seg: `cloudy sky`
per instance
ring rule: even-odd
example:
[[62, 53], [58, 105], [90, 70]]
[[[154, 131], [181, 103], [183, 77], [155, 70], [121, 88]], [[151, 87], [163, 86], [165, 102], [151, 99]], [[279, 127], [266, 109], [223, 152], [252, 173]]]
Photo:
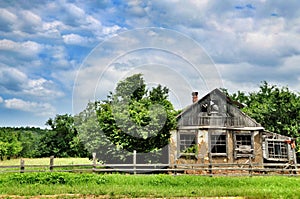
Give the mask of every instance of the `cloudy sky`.
[[82, 1], [0, 1], [0, 126], [36, 126], [43, 127], [47, 119], [58, 114], [68, 113], [73, 114], [81, 110], [89, 100], [104, 99], [109, 90], [113, 90], [117, 82], [129, 75], [139, 72], [143, 73], [149, 87], [161, 84], [170, 87], [171, 98], [177, 109], [186, 106], [191, 100], [191, 91], [196, 90], [202, 95], [215, 87], [226, 87], [231, 93], [240, 90], [248, 92], [256, 90], [262, 80], [281, 86], [288, 86], [292, 91], [300, 92], [300, 4], [298, 0], [238, 0], [198, 0], [157, 0], [152, 1], [132, 0], [124, 1], [118, 0]]

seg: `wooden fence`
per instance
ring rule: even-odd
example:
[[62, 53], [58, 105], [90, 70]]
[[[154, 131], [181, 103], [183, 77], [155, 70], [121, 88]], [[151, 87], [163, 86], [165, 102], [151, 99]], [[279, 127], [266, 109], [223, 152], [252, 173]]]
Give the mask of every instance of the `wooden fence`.
[[300, 165], [278, 163], [258, 164], [253, 163], [237, 164], [221, 163], [223, 164], [152, 164], [136, 164], [135, 157], [132, 164], [101, 164], [97, 163], [95, 153], [94, 158], [92, 164], [83, 164], [61, 165], [54, 165], [54, 157], [50, 157], [49, 165], [27, 165], [23, 159], [20, 160], [20, 165], [8, 166], [0, 166], [0, 173], [15, 172], [25, 173], [26, 172], [84, 172], [107, 173], [111, 173], [120, 172], [136, 174], [141, 173], [145, 174], [146, 173], [158, 173], [181, 174], [179, 173], [188, 174], [215, 176], [223, 175], [230, 176], [239, 176], [244, 175], [244, 176], [267, 175], [291, 175], [296, 176], [300, 174], [300, 169], [298, 169]]

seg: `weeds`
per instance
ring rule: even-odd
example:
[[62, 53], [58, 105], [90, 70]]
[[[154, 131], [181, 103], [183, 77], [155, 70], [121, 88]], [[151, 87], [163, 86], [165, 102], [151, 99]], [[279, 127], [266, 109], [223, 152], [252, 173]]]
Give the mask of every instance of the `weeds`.
[[300, 178], [296, 177], [273, 176], [267, 177], [214, 177], [192, 176], [183, 175], [179, 176], [163, 175], [144, 175], [96, 174], [80, 174], [70, 173], [51, 172], [47, 173], [28, 173], [0, 174], [0, 194], [5, 195], [21, 195], [25, 196], [42, 195], [67, 194], [100, 195], [105, 195], [117, 198], [120, 196], [125, 197], [192, 197], [207, 196], [211, 197], [228, 196], [238, 196], [252, 198], [299, 198], [300, 188]]

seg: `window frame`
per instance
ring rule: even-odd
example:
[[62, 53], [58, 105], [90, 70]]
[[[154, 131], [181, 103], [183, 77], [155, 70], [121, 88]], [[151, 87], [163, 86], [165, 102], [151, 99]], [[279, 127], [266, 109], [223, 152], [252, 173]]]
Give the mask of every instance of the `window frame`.
[[[248, 157], [254, 157], [255, 153], [254, 148], [254, 134], [250, 132], [234, 132], [233, 135], [233, 139], [234, 145], [233, 143], [234, 149], [234, 157], [235, 159], [239, 158]], [[237, 144], [238, 140], [237, 141], [237, 136], [250, 136], [250, 145], [239, 145]], [[249, 153], [244, 153], [240, 152], [239, 147], [240, 146], [251, 146], [250, 151]]]
[[[180, 130], [178, 131], [177, 140], [178, 145], [177, 143], [177, 150], [180, 158], [181, 155], [182, 156], [193, 156], [197, 157], [198, 149], [198, 130]], [[190, 145], [190, 147], [194, 145], [195, 147], [196, 145], [195, 153], [185, 153], [181, 151], [181, 145], [182, 147], [181, 143], [182, 139], [181, 141], [181, 135], [193, 135], [194, 137], [195, 144]]]
[[[209, 135], [209, 147], [211, 156], [228, 156], [228, 133], [226, 132], [210, 132]], [[213, 150], [212, 143], [212, 136], [220, 136], [223, 135], [225, 136], [225, 146], [226, 152], [224, 153], [213, 153], [212, 150]]]
[[[286, 140], [280, 139], [266, 139], [265, 142], [266, 155], [266, 159], [272, 161], [288, 161], [290, 158], [290, 151], [288, 143], [286, 143]], [[282, 158], [270, 157], [269, 144], [269, 142], [277, 143], [281, 143], [280, 144], [281, 147], [283, 143], [284, 144], [286, 149], [286, 155], [284, 156], [287, 156]], [[276, 151], [276, 150], [274, 147], [274, 151]], [[275, 147], [275, 145], [273, 146]]]

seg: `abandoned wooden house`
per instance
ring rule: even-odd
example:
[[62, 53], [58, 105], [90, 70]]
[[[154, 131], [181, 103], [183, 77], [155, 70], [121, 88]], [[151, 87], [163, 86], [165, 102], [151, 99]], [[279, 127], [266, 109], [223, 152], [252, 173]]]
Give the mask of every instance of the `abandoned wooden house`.
[[187, 107], [178, 117], [178, 124], [177, 129], [171, 132], [171, 141], [169, 151], [170, 164], [194, 164], [223, 163], [240, 164], [247, 163], [249, 160], [258, 165], [262, 165], [270, 162], [287, 163], [295, 161], [295, 152], [293, 149], [293, 143], [291, 138], [266, 131], [264, 127], [241, 111], [243, 105], [230, 99], [220, 89], [215, 89], [202, 98], [198, 100], [198, 92], [192, 92], [193, 100], [193, 104]]

